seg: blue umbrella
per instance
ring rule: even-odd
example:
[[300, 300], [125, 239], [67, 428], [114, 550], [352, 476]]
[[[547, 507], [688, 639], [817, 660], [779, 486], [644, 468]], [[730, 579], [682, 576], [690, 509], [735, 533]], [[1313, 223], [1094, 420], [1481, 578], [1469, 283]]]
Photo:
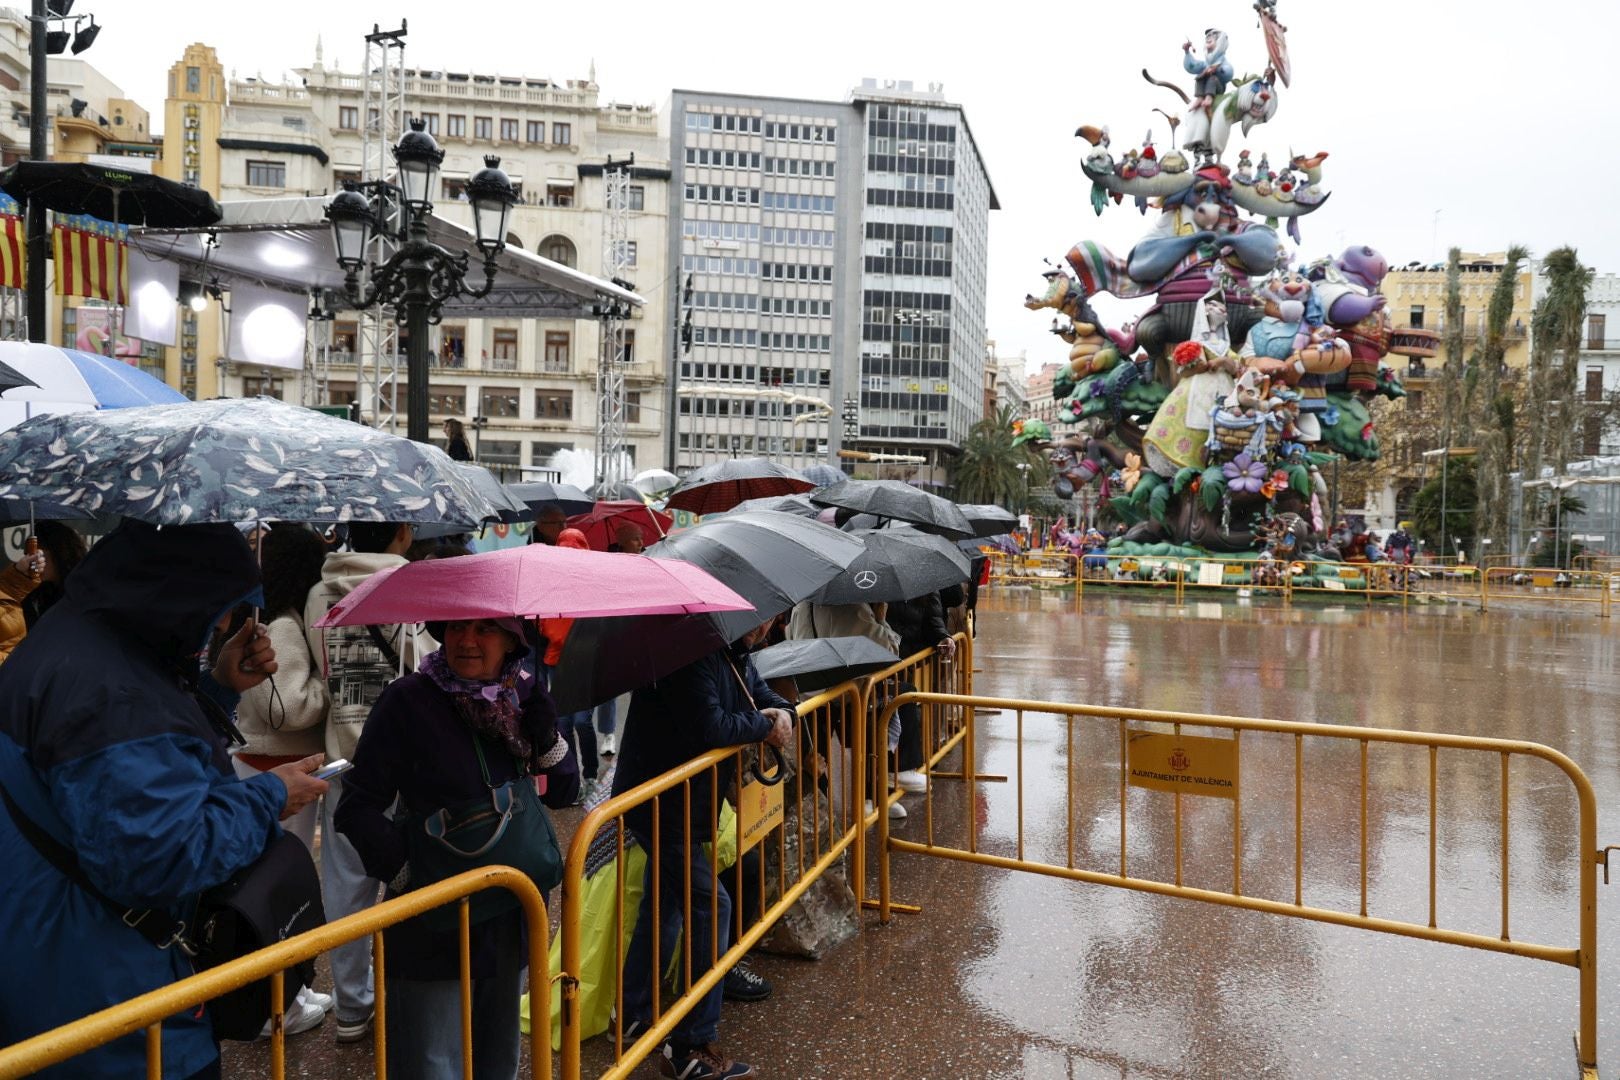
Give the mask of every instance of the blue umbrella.
[[40, 344], [0, 342], [0, 362], [33, 384], [0, 389], [0, 429], [35, 415], [91, 409], [114, 409], [183, 402], [188, 400], [175, 389], [126, 362], [86, 352]]
[[263, 520], [477, 524], [501, 513], [442, 450], [310, 410], [267, 398], [218, 400], [93, 412], [70, 412], [36, 417], [0, 434], [0, 499], [24, 499], [98, 513], [113, 513], [160, 525]]

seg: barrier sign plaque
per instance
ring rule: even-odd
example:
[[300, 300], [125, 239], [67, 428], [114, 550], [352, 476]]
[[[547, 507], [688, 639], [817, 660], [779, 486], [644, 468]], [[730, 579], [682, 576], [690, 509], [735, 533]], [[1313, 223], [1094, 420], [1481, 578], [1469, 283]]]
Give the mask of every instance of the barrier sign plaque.
[[768, 785], [753, 780], [741, 786], [739, 793], [738, 820], [738, 847], [739, 853], [748, 851], [770, 832], [783, 822], [785, 817], [783, 788], [782, 784]]
[[1201, 737], [1132, 730], [1128, 736], [1127, 773], [1129, 785], [1161, 791], [1236, 799], [1238, 792], [1238, 742], [1229, 738]]

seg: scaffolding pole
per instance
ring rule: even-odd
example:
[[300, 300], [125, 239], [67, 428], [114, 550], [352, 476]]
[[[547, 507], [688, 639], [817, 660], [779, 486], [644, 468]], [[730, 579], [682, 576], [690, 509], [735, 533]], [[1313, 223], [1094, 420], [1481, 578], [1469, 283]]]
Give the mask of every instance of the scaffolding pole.
[[[625, 417], [626, 401], [626, 321], [630, 313], [625, 303], [604, 301], [595, 308], [601, 326], [597, 384], [598, 409], [595, 454], [596, 483], [612, 484], [628, 480], [630, 474], [629, 453]], [[629, 184], [634, 154], [619, 162], [609, 157], [603, 168], [604, 192], [602, 275], [629, 288], [623, 277], [629, 265]]]
[[[390, 152], [403, 133], [405, 113], [403, 59], [407, 23], [402, 18], [399, 30], [381, 31], [376, 24], [366, 38], [362, 109], [362, 182], [385, 181], [392, 170]], [[394, 431], [397, 426], [401, 368], [398, 327], [393, 309], [378, 305], [360, 315], [357, 365], [362, 380], [369, 389], [370, 423]], [[396, 248], [397, 220], [390, 220], [389, 228], [373, 231], [366, 254], [361, 289], [363, 293], [371, 267], [384, 265]]]

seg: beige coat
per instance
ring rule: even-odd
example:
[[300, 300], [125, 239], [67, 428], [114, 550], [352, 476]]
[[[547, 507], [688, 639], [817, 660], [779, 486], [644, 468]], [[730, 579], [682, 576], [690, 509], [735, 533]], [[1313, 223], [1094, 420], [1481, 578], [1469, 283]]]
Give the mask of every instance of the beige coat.
[[360, 733], [374, 702], [388, 683], [401, 674], [415, 671], [421, 658], [431, 648], [430, 639], [415, 626], [388, 625], [376, 628], [397, 657], [391, 663], [363, 625], [318, 629], [314, 625], [333, 605], [374, 573], [407, 561], [401, 556], [378, 553], [339, 552], [328, 555], [322, 570], [322, 580], [311, 590], [305, 608], [304, 622], [309, 649], [327, 682], [330, 699], [325, 728], [325, 751], [329, 761], [340, 757], [352, 760]]
[[237, 726], [247, 741], [241, 752], [259, 755], [306, 756], [324, 751], [324, 728], [330, 700], [326, 678], [314, 660], [301, 618], [289, 613], [270, 621], [267, 630], [276, 655], [277, 671], [272, 678], [242, 693], [237, 712]]

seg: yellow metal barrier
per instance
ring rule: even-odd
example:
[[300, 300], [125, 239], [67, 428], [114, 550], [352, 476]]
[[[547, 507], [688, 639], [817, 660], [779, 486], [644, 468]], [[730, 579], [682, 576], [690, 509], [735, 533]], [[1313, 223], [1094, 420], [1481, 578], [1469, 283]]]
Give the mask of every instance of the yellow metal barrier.
[[988, 554], [991, 561], [991, 584], [1030, 584], [1048, 586], [1065, 586], [1074, 584], [1078, 571], [1078, 559], [1067, 551], [1031, 551], [1012, 555], [1001, 551]]
[[[0, 1050], [0, 1080], [23, 1077], [140, 1030], [146, 1033], [148, 1077], [162, 1077], [160, 1030], [163, 1020], [268, 976], [272, 981], [271, 1077], [280, 1080], [285, 1076], [282, 974], [286, 968], [368, 935], [373, 936], [375, 985], [375, 1075], [381, 1080], [387, 1076], [385, 959], [382, 930], [455, 901], [460, 903], [461, 1007], [464, 1075], [472, 1076], [471, 996], [468, 897], [488, 888], [505, 888], [519, 899], [527, 927], [530, 978], [544, 971], [549, 925], [543, 898], [531, 879], [513, 868], [495, 866], [472, 871], [436, 883], [103, 1010]], [[536, 1023], [531, 1044], [531, 1075], [550, 1080], [553, 1057], [538, 1032], [549, 1031], [549, 1013], [542, 1024]], [[535, 995], [549, 1003], [549, 995]]]
[[1081, 577], [1077, 594], [1078, 599], [1087, 586], [1111, 586], [1145, 588], [1172, 591], [1178, 604], [1182, 599], [1191, 561], [1174, 556], [1132, 555], [1106, 555], [1097, 553], [1082, 555], [1079, 559]]
[[1609, 617], [1611, 605], [1612, 575], [1597, 571], [1560, 569], [1553, 567], [1511, 566], [1490, 566], [1485, 568], [1481, 577], [1480, 601], [1482, 610], [1486, 610], [1490, 601], [1507, 599], [1546, 602], [1596, 605], [1599, 617]]
[[[582, 822], [568, 849], [562, 888], [561, 941], [561, 1075], [568, 1080], [581, 1077], [584, 1031], [579, 980], [586, 945], [587, 857], [593, 841], [605, 829], [614, 837], [613, 863], [622, 870], [631, 836], [624, 816], [637, 807], [651, 809], [651, 835], [645, 838], [650, 889], [640, 902], [650, 906], [654, 979], [651, 1025], [626, 1046], [622, 957], [638, 913], [626, 904], [622, 879], [614, 897], [612, 921], [614, 1020], [608, 1029], [615, 1060], [600, 1076], [614, 1079], [628, 1076], [663, 1044], [678, 1024], [817, 879], [837, 865], [849, 849], [862, 841], [866, 743], [865, 692], [859, 684], [847, 682], [799, 703], [798, 766], [783, 784], [783, 819], [750, 838], [751, 810], [739, 806], [737, 856], [729, 868], [719, 866], [724, 841], [709, 844], [698, 858], [707, 863], [710, 897], [726, 884], [732, 907], [731, 944], [720, 952], [712, 906], [709, 910], [709, 955], [694, 958], [688, 948], [677, 968], [678, 997], [666, 1006], [661, 1001], [660, 941], [663, 844], [679, 842], [689, 854], [693, 837], [665, 838], [659, 811], [663, 799], [678, 799], [683, 819], [689, 822], [693, 809], [692, 781], [705, 775], [714, 786], [722, 769], [740, 768], [749, 747], [711, 751], [593, 809]], [[762, 905], [758, 919], [743, 919], [743, 855], [749, 843], [775, 846], [777, 859], [776, 902]], [[683, 926], [693, 927], [692, 857], [680, 885]], [[827, 766], [847, 739], [852, 766]], [[823, 819], [817, 795], [826, 778], [830, 817]], [[721, 836], [717, 798], [709, 833]], [[757, 883], [764, 897], [768, 884], [762, 858]], [[789, 820], [796, 820], [792, 844], [788, 834]]]
[[[1597, 848], [1595, 793], [1587, 776], [1566, 755], [1540, 744], [1508, 740], [1002, 698], [918, 694], [906, 694], [887, 702], [878, 722], [908, 703], [961, 706], [966, 716], [965, 754], [972, 755], [977, 707], [1013, 712], [1017, 746], [1017, 831], [1012, 857], [980, 852], [973, 799], [967, 799], [966, 848], [937, 844], [931, 832], [925, 841], [902, 840], [889, 835], [886, 817], [879, 817], [879, 910], [882, 921], [890, 919], [890, 853], [896, 851], [928, 855], [1421, 939], [1546, 961], [1575, 968], [1578, 973], [1577, 1057], [1584, 1076], [1597, 1080], [1596, 872], [1606, 857]], [[1053, 718], [1067, 728], [1066, 746], [1073, 747], [1077, 722], [1094, 721], [1117, 727], [1117, 793], [1119, 836], [1117, 873], [1080, 868], [1075, 861], [1076, 771], [1067, 767], [1067, 857], [1061, 864], [1028, 858], [1025, 847], [1023, 741], [1027, 716]], [[1510, 766], [1515, 756], [1547, 762], [1568, 776], [1576, 801], [1579, 936], [1573, 945], [1553, 945], [1514, 940], [1510, 918]], [[1440, 751], [1490, 755], [1500, 776], [1500, 934], [1493, 936], [1439, 925], [1440, 863], [1439, 855]], [[1369, 913], [1369, 752], [1374, 744], [1427, 750], [1426, 793], [1406, 792], [1409, 798], [1426, 798], [1428, 809], [1428, 879], [1426, 924], [1376, 916]], [[1192, 887], [1183, 881], [1183, 796], [1179, 776], [1132, 769], [1129, 742], [1143, 734], [1168, 734], [1191, 744], [1184, 728], [1209, 729], [1226, 734], [1230, 767], [1232, 881], [1230, 889]], [[1359, 908], [1348, 910], [1307, 905], [1304, 898], [1306, 775], [1306, 739], [1350, 744], [1359, 748]], [[1244, 861], [1243, 802], [1239, 776], [1240, 755], [1261, 735], [1280, 736], [1292, 742], [1293, 881], [1291, 902], [1245, 894], [1242, 875]], [[1129, 785], [1134, 774], [1140, 787], [1170, 783], [1174, 826], [1174, 880], [1137, 876], [1128, 865]], [[1043, 757], [1039, 769], [1043, 784], [1053, 774], [1049, 757]], [[1168, 770], [1189, 767], [1171, 756]], [[1206, 782], [1220, 784], [1213, 769]]]

